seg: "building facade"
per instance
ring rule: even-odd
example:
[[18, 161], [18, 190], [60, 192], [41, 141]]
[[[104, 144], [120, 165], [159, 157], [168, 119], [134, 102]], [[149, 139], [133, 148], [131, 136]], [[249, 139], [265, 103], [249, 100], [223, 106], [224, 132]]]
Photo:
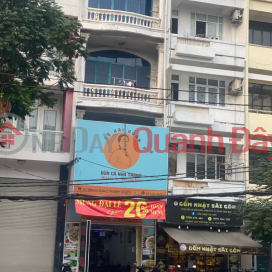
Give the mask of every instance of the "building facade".
[[[270, 89], [271, 73], [269, 69], [271, 40], [270, 19], [271, 3], [265, 1], [237, 0], [209, 0], [172, 0], [56, 0], [66, 15], [79, 19], [82, 24], [81, 33], [87, 38], [86, 46], [90, 53], [88, 59], [78, 58], [75, 62], [76, 81], [72, 89], [63, 93], [56, 91], [56, 104], [53, 109], [38, 107], [33, 117], [26, 119], [25, 123], [14, 119], [13, 125], [27, 140], [24, 148], [15, 153], [10, 152], [22, 142], [22, 136], [15, 136], [16, 146], [9, 146], [0, 157], [0, 178], [9, 184], [18, 181], [18, 191], [8, 187], [2, 194], [45, 195], [72, 194], [95, 195], [99, 197], [142, 194], [177, 196], [177, 203], [183, 203], [181, 195], [201, 194], [242, 191], [249, 187], [248, 167], [256, 163], [256, 159], [251, 156], [253, 152], [235, 152], [245, 146], [245, 131], [240, 128], [248, 128], [252, 137], [260, 126], [269, 133], [271, 104]], [[238, 223], [223, 226], [219, 228], [217, 224], [198, 224], [178, 221], [170, 223], [157, 217], [150, 219], [120, 218], [76, 213], [77, 205], [74, 200], [59, 202], [24, 202], [18, 211], [18, 203], [5, 200], [0, 205], [3, 232], [0, 236], [0, 242], [8, 246], [0, 249], [4, 261], [0, 264], [6, 270], [20, 266], [24, 270], [38, 272], [61, 271], [61, 263], [68, 263], [74, 268], [73, 272], [86, 271], [91, 267], [94, 272], [101, 272], [99, 263], [117, 266], [133, 266], [132, 263], [151, 265], [156, 261], [170, 271], [178, 267], [175, 253], [183, 251], [181, 260], [188, 266], [198, 262], [197, 271], [209, 271], [207, 257], [216, 271], [216, 257], [220, 262], [221, 267], [236, 272], [239, 265], [247, 269], [252, 267], [253, 252], [245, 254], [234, 254], [233, 261], [230, 252], [220, 256], [210, 252], [187, 252], [187, 244], [195, 243], [194, 238], [206, 233], [211, 240], [207, 247], [217, 245], [222, 237], [222, 246], [258, 247], [257, 243], [244, 240]], [[130, 172], [132, 160], [128, 160], [126, 144], [130, 135], [139, 127], [155, 131], [162, 131], [161, 137], [169, 135], [169, 145], [166, 138], [158, 144], [160, 151], [165, 148], [168, 158], [163, 166], [151, 156], [142, 167], [141, 175], [152, 178], [159, 175], [158, 184], [128, 176], [141, 170]], [[110, 158], [103, 162], [98, 151], [105, 152], [103, 143], [116, 133], [120, 133], [118, 151], [124, 151], [115, 163]], [[200, 195], [192, 200], [221, 204], [222, 197], [204, 197]], [[236, 245], [228, 244], [227, 235], [233, 235], [231, 242], [240, 237], [243, 241]], [[235, 207], [238, 198], [229, 197], [222, 200]], [[70, 181], [71, 186], [50, 186], [61, 180]], [[50, 185], [42, 190], [40, 186], [45, 178]], [[24, 185], [34, 181], [38, 186], [29, 187]], [[119, 249], [124, 253], [119, 258], [115, 248]], [[84, 138], [84, 130], [94, 133]], [[97, 150], [97, 156], [90, 156], [91, 150]], [[95, 138], [95, 131], [106, 139]], [[205, 256], [205, 265], [201, 264], [200, 257]], [[115, 177], [120, 183], [109, 184]], [[191, 233], [185, 242], [186, 229]], [[52, 72], [51, 86], [56, 75]], [[164, 182], [165, 188], [158, 185]], [[126, 145], [122, 149], [123, 139]], [[155, 152], [155, 145], [150, 149]], [[15, 238], [9, 241], [12, 234]]]

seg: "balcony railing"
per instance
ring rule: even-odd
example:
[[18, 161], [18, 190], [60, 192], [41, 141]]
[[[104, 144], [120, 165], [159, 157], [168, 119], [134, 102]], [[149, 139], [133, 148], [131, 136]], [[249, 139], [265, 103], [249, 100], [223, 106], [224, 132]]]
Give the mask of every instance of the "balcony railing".
[[272, 111], [263, 110], [253, 109], [249, 109], [249, 112], [254, 113], [261, 114], [265, 114], [272, 115]]
[[23, 135], [17, 135], [13, 133], [9, 129], [5, 129], [0, 135], [0, 141], [2, 145], [0, 148], [11, 150], [18, 150], [18, 152], [21, 150], [30, 150], [34, 153], [39, 152], [62, 152], [63, 135], [63, 131], [56, 131], [44, 130], [40, 131], [36, 130], [24, 130], [19, 132]]
[[158, 104], [158, 93], [157, 91], [141, 89], [133, 87], [132, 87], [113, 85], [83, 84], [83, 91], [82, 95], [84, 96], [96, 98], [101, 97], [107, 98], [112, 100], [117, 99], [129, 100], [149, 103]]
[[130, 12], [115, 10], [100, 9], [92, 8], [88, 8], [88, 19], [94, 21], [107, 22], [111, 23], [115, 22], [116, 23], [120, 23], [130, 25], [134, 25], [149, 28], [160, 28], [161, 22], [160, 18], [150, 17], [145, 15], [137, 14]]

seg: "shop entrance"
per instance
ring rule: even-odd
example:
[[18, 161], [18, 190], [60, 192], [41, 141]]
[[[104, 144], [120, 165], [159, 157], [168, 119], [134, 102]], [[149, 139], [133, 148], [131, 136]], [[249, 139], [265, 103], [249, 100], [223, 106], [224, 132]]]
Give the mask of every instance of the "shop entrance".
[[84, 252], [81, 251], [81, 255], [85, 256], [86, 260], [85, 265], [84, 272], [129, 272], [131, 267], [136, 261], [136, 227], [128, 225], [110, 225], [90, 224], [89, 232], [88, 230], [86, 238], [87, 245]]

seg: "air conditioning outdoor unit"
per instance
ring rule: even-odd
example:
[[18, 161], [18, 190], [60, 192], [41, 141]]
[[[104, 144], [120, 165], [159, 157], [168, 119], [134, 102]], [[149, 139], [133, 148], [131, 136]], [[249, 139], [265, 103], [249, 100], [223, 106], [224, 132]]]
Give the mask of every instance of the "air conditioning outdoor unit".
[[234, 10], [234, 11], [231, 15], [231, 23], [241, 23], [243, 19], [243, 15], [241, 10]]
[[237, 95], [241, 95], [243, 92], [243, 80], [241, 79], [235, 79], [229, 83], [229, 94]]

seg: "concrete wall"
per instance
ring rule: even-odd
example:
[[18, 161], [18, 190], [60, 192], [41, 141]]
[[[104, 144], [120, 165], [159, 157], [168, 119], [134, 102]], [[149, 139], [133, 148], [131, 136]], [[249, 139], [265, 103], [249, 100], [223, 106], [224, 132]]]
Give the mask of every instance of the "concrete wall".
[[272, 52], [272, 47], [269, 47], [257, 45], [249, 45], [249, 69], [254, 69], [259, 70], [259, 74], [260, 73], [271, 75]]

